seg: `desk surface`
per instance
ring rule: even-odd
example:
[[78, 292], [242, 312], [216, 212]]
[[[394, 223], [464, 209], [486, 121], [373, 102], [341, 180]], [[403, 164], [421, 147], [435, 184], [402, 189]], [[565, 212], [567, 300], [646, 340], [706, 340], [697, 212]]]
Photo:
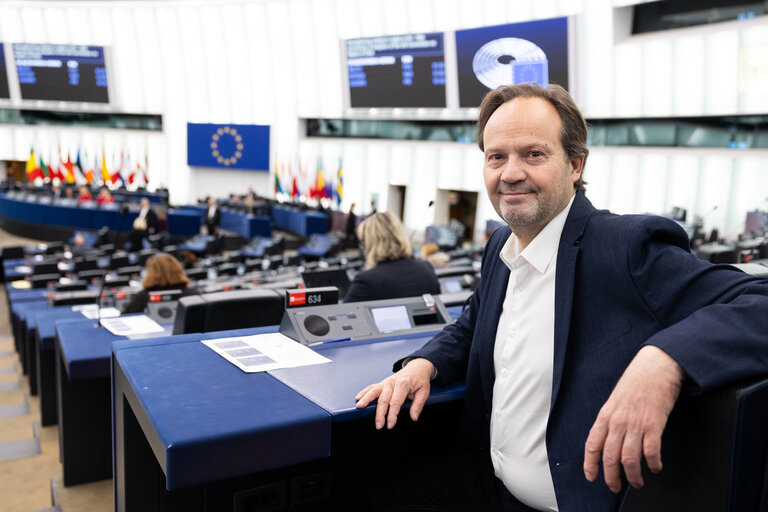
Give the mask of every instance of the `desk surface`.
[[[139, 406], [131, 405], [141, 424], [144, 419], [152, 426], [144, 432], [166, 476], [167, 487], [171, 489], [326, 457], [330, 454], [330, 417], [327, 412], [266, 373], [244, 373], [203, 344], [199, 340], [275, 331], [276, 327], [269, 327], [114, 343], [113, 348], [115, 372], [120, 372], [121, 377], [115, 377], [116, 392], [125, 394], [129, 401], [137, 400]], [[128, 389], [121, 389], [124, 381]]]
[[[110, 369], [111, 343], [116, 341], [129, 339], [124, 336], [116, 336], [103, 327], [96, 327], [96, 319], [85, 319], [61, 320], [55, 323], [56, 339], [68, 376], [70, 380], [104, 377], [110, 377]], [[173, 326], [167, 325], [164, 332], [147, 335], [147, 337], [160, 337], [169, 336]]]
[[56, 336], [56, 322], [63, 320], [84, 320], [87, 318], [79, 311], [73, 311], [71, 305], [57, 306], [39, 310], [35, 312], [28, 318], [27, 323], [28, 329], [37, 329], [41, 350], [53, 350]]
[[[263, 373], [245, 373], [202, 344], [198, 340], [257, 334], [276, 330], [275, 326], [267, 328], [238, 330], [116, 343], [112, 344], [115, 391], [127, 397], [166, 476], [168, 490], [198, 483], [216, 480], [323, 458], [330, 455], [330, 438], [333, 422], [374, 415], [374, 405], [362, 410], [355, 409], [354, 395], [363, 387], [390, 374], [393, 361], [408, 354], [428, 340], [430, 336], [332, 344], [316, 347], [332, 363]], [[434, 390], [429, 403], [460, 399], [463, 395], [463, 385]]]

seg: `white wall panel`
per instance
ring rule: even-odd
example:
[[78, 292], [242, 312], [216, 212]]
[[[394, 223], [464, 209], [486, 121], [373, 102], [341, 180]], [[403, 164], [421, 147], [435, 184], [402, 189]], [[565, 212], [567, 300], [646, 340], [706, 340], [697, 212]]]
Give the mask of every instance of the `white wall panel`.
[[759, 156], [741, 156], [734, 161], [734, 173], [732, 183], [726, 227], [727, 233], [742, 233], [747, 212], [757, 209], [768, 212], [768, 179], [766, 179], [766, 169], [768, 169], [768, 152], [760, 151]]
[[699, 184], [701, 160], [695, 152], [690, 151], [674, 152], [670, 158], [670, 172], [667, 183], [667, 204], [668, 208], [675, 207], [680, 207], [686, 209], [691, 220], [695, 214]]
[[[292, 37], [292, 46], [293, 50], [292, 57], [294, 68], [293, 72], [298, 85], [296, 99], [298, 112], [301, 117], [313, 117], [318, 115], [318, 109], [319, 99], [317, 87], [311, 86], [318, 83], [318, 75], [315, 56], [314, 29], [311, 13], [310, 3], [305, 0], [292, 0], [289, 5], [289, 15], [291, 20], [290, 29]], [[324, 30], [324, 27], [316, 27], [320, 30]]]
[[739, 37], [737, 31], [713, 33], [706, 37], [706, 55], [705, 74], [706, 78], [705, 99], [705, 113], [712, 114], [731, 114], [737, 112], [738, 98], [738, 88], [737, 84], [738, 72], [738, 43]]
[[524, 2], [509, 2], [505, 0], [483, 0], [484, 24], [489, 25], [497, 25], [505, 23], [510, 19], [510, 11], [516, 11], [519, 4], [526, 3]]
[[460, 0], [433, 0], [433, 4], [432, 8], [435, 16], [435, 30], [442, 31], [451, 31], [460, 25], [460, 7], [459, 9]]
[[208, 105], [208, 114], [204, 121], [219, 123], [231, 122], [232, 116], [232, 103], [227, 56], [227, 50], [224, 32], [230, 27], [224, 25], [221, 7], [214, 5], [201, 5], [199, 9], [199, 16], [202, 30], [196, 36], [201, 39], [203, 52], [199, 56], [201, 60], [200, 65], [203, 69], [208, 86], [208, 93], [205, 99]]
[[[357, 0], [335, 0], [335, 9], [337, 18], [338, 36], [342, 39], [348, 39], [377, 34], [364, 34], [361, 30], [361, 24], [359, 20], [358, 4]], [[389, 10], [394, 7], [388, 7]]]
[[253, 111], [254, 107], [252, 76], [248, 71], [250, 67], [249, 50], [246, 34], [247, 29], [245, 19], [243, 6], [239, 4], [226, 5], [221, 9], [223, 22], [225, 27], [224, 34], [225, 58], [227, 73], [226, 77], [228, 93], [230, 97], [231, 107], [230, 122], [245, 124], [252, 123], [254, 119]]
[[385, 22], [384, 11], [391, 6], [383, 5], [381, 0], [362, 0], [357, 3], [359, 11], [359, 21], [361, 34], [373, 36], [385, 34]]
[[[568, 80], [575, 83], [569, 87], [578, 93], [577, 99], [586, 116], [607, 117], [613, 115], [614, 105], [614, 51], [613, 47], [614, 33], [614, 20], [613, 11], [609, 6], [609, 0], [587, 0], [588, 9], [583, 15], [569, 24], [569, 29], [576, 30], [575, 37], [569, 37], [569, 41], [575, 41], [578, 45], [569, 52], [569, 58], [575, 61], [568, 68], [572, 71]], [[596, 25], [601, 30], [593, 30]]]
[[389, 161], [390, 153], [388, 144], [378, 143], [380, 144], [368, 144], [367, 149], [365, 168], [364, 173], [366, 177], [363, 197], [360, 197], [358, 213], [362, 213], [368, 211], [371, 198], [376, 194], [378, 198], [377, 204], [382, 211], [386, 209], [388, 197], [388, 188], [389, 182], [388, 177]]
[[111, 11], [111, 22], [113, 29], [114, 47], [112, 51], [112, 74], [120, 85], [120, 108], [128, 112], [144, 112], [144, 83], [143, 78], [147, 72], [141, 68], [143, 64], [139, 56], [138, 34], [134, 22], [134, 11], [130, 9], [116, 8]]
[[611, 166], [612, 160], [612, 154], [610, 148], [591, 148], [587, 162], [583, 172], [583, 176], [586, 183], [586, 195], [597, 209], [609, 209], [612, 186], [613, 171]]
[[557, 16], [557, 0], [528, 0], [532, 4], [533, 18], [536, 19], [543, 19]]
[[413, 145], [413, 165], [410, 171], [410, 177], [405, 198], [404, 221], [406, 225], [420, 235], [419, 239], [423, 238], [423, 229], [434, 222], [434, 208], [429, 206], [429, 202], [436, 200], [437, 190], [437, 156], [438, 150], [436, 146], [431, 144]]
[[643, 50], [642, 73], [643, 103], [643, 115], [651, 117], [669, 116], [672, 111], [673, 70], [672, 63], [672, 45], [670, 41], [660, 40], [654, 40], [645, 44]]
[[273, 95], [277, 114], [275, 118], [271, 135], [279, 147], [296, 147], [298, 138], [297, 103], [298, 82], [295, 75], [294, 58], [294, 51], [291, 40], [291, 33], [284, 28], [291, 24], [288, 7], [285, 3], [277, 2], [270, 2], [267, 6], [268, 33], [271, 46], [272, 65]]
[[704, 37], [699, 35], [678, 38], [672, 41], [672, 85], [671, 90], [673, 91], [672, 108], [674, 115], [695, 115], [704, 111], [704, 96], [707, 85], [705, 78], [705, 52]]
[[[141, 72], [139, 77], [141, 81], [144, 101], [144, 111], [150, 113], [158, 113], [164, 111], [166, 92], [169, 87], [165, 80], [161, 60], [162, 55], [160, 38], [163, 31], [158, 24], [156, 9], [137, 8], [133, 11], [137, 33], [142, 35], [136, 38], [137, 53]], [[173, 80], [171, 87], [175, 93], [176, 86]]]
[[727, 231], [728, 202], [732, 178], [734, 159], [726, 157], [711, 155], [706, 155], [701, 162], [700, 177], [695, 214], [703, 217], [705, 230], [717, 228], [721, 236]]
[[[627, 117], [638, 116], [642, 115], [642, 86], [643, 82], [642, 69], [642, 47], [640, 43], [629, 42], [616, 46], [614, 54], [614, 67], [615, 71], [614, 82], [614, 115]], [[589, 88], [589, 82], [585, 87]]]
[[[459, 23], [456, 28], [458, 29], [475, 28], [483, 25], [485, 12], [483, 8], [483, 4], [480, 0], [472, 2], [463, 1], [459, 0]], [[527, 1], [516, 2], [516, 10], [517, 8], [517, 4], [527, 5]], [[498, 24], [498, 22], [493, 22], [489, 25]]]
[[[507, 15], [507, 22], [520, 22], [533, 20], [535, 16], [533, 10], [533, 0], [523, 0], [512, 3], [509, 7]], [[485, 16], [481, 23], [477, 23], [475, 26], [490, 25], [496, 25], [500, 24], [500, 20], [493, 21], [492, 13], [484, 12]], [[472, 2], [466, 3], [471, 6]]]
[[744, 112], [765, 113], [768, 109], [768, 64], [768, 26], [762, 25], [743, 30], [740, 35], [740, 44], [738, 62], [739, 111]]
[[[407, 0], [387, 0], [385, 8], [383, 10], [384, 32], [381, 34], [370, 34], [373, 35], [395, 35], [407, 33], [409, 24], [408, 15]], [[348, 38], [341, 33], [343, 38]], [[337, 6], [340, 4], [337, 0]]]
[[413, 171], [413, 145], [408, 143], [402, 143], [398, 144], [393, 144], [391, 148], [391, 153], [389, 179], [390, 184], [397, 185], [407, 185], [410, 181]]
[[47, 43], [49, 36], [45, 30], [41, 30], [41, 21], [43, 18], [43, 9], [32, 7], [26, 7], [21, 9], [21, 20], [24, 40], [15, 42], [38, 43]]
[[178, 78], [185, 82], [187, 91], [186, 121], [193, 122], [211, 122], [211, 113], [209, 107], [209, 92], [208, 79], [211, 71], [207, 69], [206, 53], [201, 35], [203, 28], [198, 7], [193, 6], [179, 7], [177, 12], [179, 23], [181, 47], [181, 53], [178, 57], [183, 61], [184, 75]]
[[[65, 10], [61, 8], [54, 8], [48, 7], [43, 10], [43, 18], [44, 30], [48, 35], [48, 43], [57, 44], [68, 44], [71, 42], [69, 26], [61, 21], [66, 19]], [[41, 22], [38, 19], [38, 24]]]
[[611, 179], [610, 190], [608, 198], [608, 208], [612, 211], [620, 214], [637, 213], [638, 186], [640, 157], [635, 153], [621, 151], [617, 151], [612, 155], [611, 168], [612, 174]]
[[429, 32], [434, 30], [434, 14], [432, 8], [432, 4], [431, 0], [409, 0], [407, 10], [409, 23], [407, 32], [415, 33], [422, 32]]
[[104, 45], [114, 45], [112, 18], [111, 15], [111, 9], [107, 7], [94, 7], [87, 9], [90, 20], [91, 29], [93, 40], [93, 44]]
[[636, 212], [641, 213], [663, 214], [667, 211], [666, 202], [666, 190], [668, 159], [668, 155], [663, 153], [642, 153], [640, 160], [640, 171], [638, 177]]
[[0, 37], [5, 43], [20, 42], [24, 42], [23, 29], [21, 19], [21, 14], [20, 9], [14, 7], [0, 6]]
[[[80, 7], [68, 7], [66, 10], [65, 21], [70, 37], [71, 44], [91, 44], [93, 41], [93, 36], [87, 9]], [[0, 18], [3, 16], [0, 13]]]
[[342, 66], [341, 57], [341, 40], [337, 38], [336, 18], [333, 10], [334, 4], [332, 0], [317, 0], [311, 3], [313, 21], [316, 27], [321, 28], [314, 31], [314, 54], [316, 62], [317, 81], [313, 84], [305, 84], [305, 87], [313, 87], [317, 89], [318, 99], [318, 116], [323, 117], [340, 117], [342, 112], [342, 73], [346, 71], [346, 66]]
[[[253, 88], [250, 92], [254, 106], [253, 121], [258, 124], [271, 124], [275, 121], [276, 113], [278, 106], [275, 102], [274, 85], [279, 82], [275, 77], [272, 62], [272, 44], [269, 38], [267, 14], [263, 3], [245, 5], [245, 23], [249, 29], [246, 34], [249, 55], [248, 64], [245, 68], [250, 75]], [[273, 155], [275, 152], [275, 147], [273, 143]]]

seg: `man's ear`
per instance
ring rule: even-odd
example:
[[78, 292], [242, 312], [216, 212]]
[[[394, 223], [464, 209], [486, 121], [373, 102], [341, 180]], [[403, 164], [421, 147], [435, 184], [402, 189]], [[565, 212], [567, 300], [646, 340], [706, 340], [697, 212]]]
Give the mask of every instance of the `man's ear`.
[[571, 179], [573, 183], [577, 182], [581, 176], [585, 159], [584, 155], [573, 156], [569, 161], [571, 168]]

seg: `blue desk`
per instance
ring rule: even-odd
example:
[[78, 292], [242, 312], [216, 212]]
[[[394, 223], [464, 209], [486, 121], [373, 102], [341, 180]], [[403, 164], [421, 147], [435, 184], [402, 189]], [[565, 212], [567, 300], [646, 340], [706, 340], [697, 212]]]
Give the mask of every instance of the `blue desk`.
[[[104, 328], [97, 328], [94, 319], [79, 319], [56, 321], [55, 365], [59, 442], [64, 486], [110, 478], [112, 474], [110, 413], [111, 406], [110, 385], [110, 367], [111, 343], [117, 340], [127, 340], [122, 336], [115, 336]], [[170, 325], [165, 332], [157, 335], [162, 336], [170, 335]]]
[[17, 351], [20, 356], [24, 375], [30, 376], [30, 395], [37, 396], [37, 386], [36, 379], [32, 378], [36, 373], [36, 363], [32, 357], [33, 353], [31, 340], [28, 335], [27, 320], [32, 314], [42, 309], [48, 308], [48, 299], [38, 299], [25, 301], [15, 301], [10, 305], [11, 313], [12, 330], [14, 337]]
[[307, 237], [313, 234], [323, 234], [328, 232], [329, 228], [327, 215], [321, 213], [312, 211], [303, 211], [292, 207], [281, 205], [274, 205], [272, 211], [272, 216], [275, 227], [292, 232]]
[[[391, 363], [421, 346], [430, 336], [332, 344], [315, 348], [333, 361], [328, 364], [256, 374], [245, 374], [202, 344], [175, 337], [133, 343], [119, 342], [113, 345], [115, 501], [117, 511], [216, 510], [223, 503], [232, 503], [232, 493], [262, 485], [281, 485], [276, 480], [290, 481], [292, 485], [334, 468], [333, 456], [352, 428], [384, 436], [392, 433], [374, 431], [371, 420], [376, 408], [355, 409], [354, 396], [362, 387], [391, 374]], [[463, 396], [463, 385], [433, 390], [428, 403], [455, 402]], [[353, 449], [358, 456], [376, 447], [356, 444]], [[210, 333], [199, 338], [227, 337], [230, 333]], [[256, 330], [243, 330], [242, 334], [253, 334]]]
[[45, 426], [57, 424], [56, 372], [55, 355], [56, 323], [63, 320], [84, 320], [85, 318], [80, 311], [73, 311], [69, 304], [36, 311], [27, 320], [28, 331], [33, 333], [30, 342], [32, 346], [37, 369], [36, 376], [30, 375], [30, 381], [34, 378], [37, 384], [41, 416], [41, 424]]
[[[66, 206], [55, 204], [44, 204], [12, 198], [5, 194], [0, 192], [0, 216], [17, 221], [39, 225], [73, 229], [97, 230], [105, 226], [112, 231], [116, 231], [120, 225], [121, 215], [119, 208], [105, 208], [70, 206]], [[169, 209], [167, 213], [170, 235], [191, 236], [199, 232], [200, 224], [200, 216], [191, 211]], [[131, 231], [132, 223], [139, 212], [131, 212], [123, 223], [122, 231]]]

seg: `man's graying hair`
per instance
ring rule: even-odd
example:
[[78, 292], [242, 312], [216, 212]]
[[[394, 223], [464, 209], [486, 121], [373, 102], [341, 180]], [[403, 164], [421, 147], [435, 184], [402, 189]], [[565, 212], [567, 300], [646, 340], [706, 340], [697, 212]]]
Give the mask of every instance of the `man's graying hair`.
[[[587, 144], [588, 135], [586, 122], [572, 98], [564, 88], [555, 84], [549, 84], [546, 89], [535, 83], [528, 83], [516, 85], [499, 87], [486, 95], [481, 104], [477, 123], [478, 135], [478, 145], [483, 152], [484, 146], [483, 136], [485, 127], [492, 114], [503, 104], [517, 98], [540, 98], [546, 100], [554, 107], [561, 119], [562, 124], [560, 137], [562, 145], [568, 158], [583, 156], [585, 165], [589, 150]], [[575, 189], [583, 193], [586, 191], [582, 168], [582, 174], [574, 185]]]

